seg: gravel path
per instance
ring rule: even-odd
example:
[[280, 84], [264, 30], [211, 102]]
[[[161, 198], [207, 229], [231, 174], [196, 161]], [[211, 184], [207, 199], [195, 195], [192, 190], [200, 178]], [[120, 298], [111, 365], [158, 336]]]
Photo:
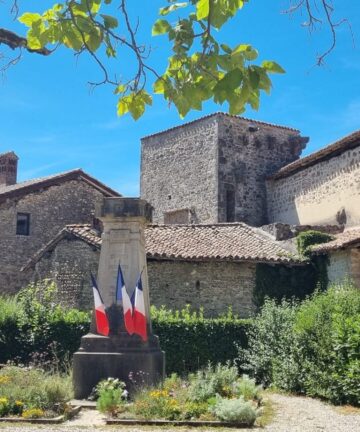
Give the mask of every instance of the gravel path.
[[[241, 432], [255, 432], [257, 431], [272, 432], [360, 432], [360, 410], [356, 413], [346, 414], [342, 413], [338, 409], [317, 400], [310, 398], [272, 394], [267, 397], [272, 401], [276, 413], [273, 422], [264, 428], [241, 429]], [[152, 431], [167, 432], [167, 428], [145, 427], [135, 427], [121, 426], [105, 427], [104, 417], [96, 411], [92, 410], [83, 410], [76, 418], [61, 425], [54, 426], [8, 425], [0, 424], [0, 432], [33, 432], [38, 430], [45, 432], [70, 432], [105, 431], [122, 430], [126, 432], [133, 432]], [[194, 431], [194, 428], [189, 429], [181, 427], [172, 427], [168, 432], [177, 432]], [[204, 427], [200, 431], [205, 432]], [[219, 429], [212, 429], [213, 432]], [[227, 430], [234, 432], [234, 429]], [[221, 429], [222, 432], [226, 429]]]

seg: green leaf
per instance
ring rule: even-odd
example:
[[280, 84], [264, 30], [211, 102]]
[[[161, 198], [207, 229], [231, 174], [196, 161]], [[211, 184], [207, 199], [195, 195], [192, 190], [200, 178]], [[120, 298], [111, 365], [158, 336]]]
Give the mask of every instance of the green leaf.
[[24, 24], [29, 27], [31, 27], [33, 23], [37, 21], [42, 20], [42, 16], [40, 14], [36, 13], [24, 13], [20, 18], [19, 16], [18, 21]]
[[180, 8], [183, 8], [187, 6], [189, 4], [186, 2], [182, 2], [184, 3], [176, 3], [166, 7], [162, 8], [159, 10], [159, 14], [163, 16], [168, 14]]
[[174, 12], [176, 10], [187, 6], [188, 4], [184, 2], [185, 3], [175, 3], [171, 5], [160, 9], [159, 12], [160, 15], [166, 15], [170, 13], [170, 12]]
[[264, 69], [270, 73], [281, 73], [281, 74], [285, 73], [285, 70], [277, 63], [273, 61], [265, 61], [267, 60], [263, 61], [261, 65]]
[[88, 35], [86, 38], [86, 43], [89, 49], [93, 52], [94, 52], [100, 47], [102, 40], [102, 34], [99, 28], [94, 28]]
[[214, 88], [214, 92], [224, 91], [228, 93], [236, 89], [241, 83], [243, 79], [243, 74], [241, 70], [237, 68], [229, 72], [218, 82]]
[[119, 84], [116, 88], [114, 92], [114, 94], [124, 93], [126, 90], [126, 86], [122, 84]]
[[102, 19], [103, 17], [104, 22], [104, 26], [108, 29], [110, 29], [118, 27], [118, 20], [114, 17], [109, 15], [101, 14]]
[[258, 89], [260, 80], [260, 76], [256, 69], [252, 67], [249, 67], [248, 71], [249, 77], [249, 79], [251, 86], [254, 90]]
[[155, 94], [163, 94], [165, 91], [165, 83], [166, 83], [165, 79], [161, 77], [157, 80], [155, 82], [153, 86], [153, 90]]
[[152, 30], [152, 35], [154, 36], [163, 34], [168, 32], [171, 28], [170, 24], [166, 20], [158, 19], [154, 24]]
[[232, 54], [232, 50], [229, 46], [225, 44], [221, 44], [220, 47], [221, 45], [222, 50], [228, 54]]
[[198, 0], [196, 4], [196, 16], [198, 20], [200, 20], [207, 19], [209, 15], [210, 5], [210, 0]]

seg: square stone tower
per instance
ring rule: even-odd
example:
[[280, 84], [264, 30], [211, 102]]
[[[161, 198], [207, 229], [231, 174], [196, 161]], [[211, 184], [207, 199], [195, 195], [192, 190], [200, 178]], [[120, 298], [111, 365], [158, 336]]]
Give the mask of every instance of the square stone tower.
[[149, 202], [154, 208], [153, 219], [154, 223], [212, 223], [241, 221], [256, 226], [267, 223], [266, 192], [265, 179], [282, 167], [298, 159], [309, 138], [301, 137], [298, 130], [221, 113], [216, 113], [168, 130], [143, 138], [141, 152], [141, 197]]

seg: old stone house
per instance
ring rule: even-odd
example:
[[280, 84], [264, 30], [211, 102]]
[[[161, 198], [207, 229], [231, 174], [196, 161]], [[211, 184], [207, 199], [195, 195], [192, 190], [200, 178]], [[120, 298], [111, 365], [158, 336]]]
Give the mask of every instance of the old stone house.
[[21, 268], [36, 251], [52, 238], [67, 224], [85, 222], [92, 223], [96, 205], [102, 201], [103, 197], [119, 196], [118, 193], [79, 169], [66, 172], [42, 178], [16, 183], [18, 157], [12, 152], [0, 155], [0, 293], [12, 293], [17, 291], [28, 281], [20, 271]]
[[140, 195], [154, 207], [153, 222], [158, 223], [215, 223], [240, 221], [256, 227], [270, 222], [267, 213], [266, 190], [266, 178], [288, 164], [298, 159], [309, 138], [301, 137], [298, 130], [283, 126], [279, 126], [221, 113], [216, 113], [182, 125], [142, 138]]
[[[308, 139], [301, 136], [299, 130], [221, 113], [216, 113], [142, 139], [140, 195], [154, 207], [153, 222], [159, 225], [149, 227], [147, 237], [150, 289], [153, 303], [179, 307], [190, 301], [195, 307], [205, 305], [211, 315], [230, 304], [244, 316], [252, 310], [251, 293], [254, 288], [256, 269], [262, 264], [288, 267], [301, 265], [290, 238], [297, 232], [313, 227], [333, 233], [341, 246], [315, 251], [330, 256], [329, 274], [349, 274], [355, 278], [359, 268], [356, 258], [359, 243], [341, 243], [351, 229], [360, 225], [360, 130], [309, 156], [299, 159]], [[88, 279], [89, 270], [96, 271], [100, 245], [99, 228], [93, 220], [94, 207], [105, 196], [116, 196], [116, 192], [79, 170], [16, 184], [17, 157], [12, 152], [0, 156], [0, 206], [2, 251], [0, 255], [0, 291], [5, 292], [14, 291], [27, 281], [50, 276], [58, 282], [64, 300], [80, 306], [88, 304], [90, 289]], [[267, 241], [258, 242], [259, 236]], [[221, 302], [216, 301], [221, 292]], [[246, 248], [252, 246], [251, 254]]]
[[[234, 311], [242, 316], [249, 316], [254, 309], [253, 300], [257, 265], [262, 264], [273, 266], [307, 266], [307, 264], [264, 231], [241, 223], [224, 223], [226, 224], [174, 225], [153, 225], [146, 228], [145, 235], [151, 303], [157, 306], [165, 305], [177, 309], [189, 304], [196, 309], [203, 307], [206, 315], [214, 316], [224, 312], [230, 305]], [[101, 243], [100, 232], [90, 225], [78, 225], [67, 225], [28, 261], [22, 271], [34, 280], [50, 279], [55, 281], [61, 294], [60, 302], [82, 308], [92, 306], [92, 293], [89, 287], [89, 271], [96, 271], [99, 258]], [[130, 294], [133, 287], [128, 287]]]

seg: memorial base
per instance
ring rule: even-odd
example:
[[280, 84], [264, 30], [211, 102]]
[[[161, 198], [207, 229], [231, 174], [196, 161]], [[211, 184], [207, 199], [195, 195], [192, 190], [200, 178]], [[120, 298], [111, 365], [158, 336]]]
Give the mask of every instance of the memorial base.
[[82, 337], [80, 349], [73, 355], [73, 373], [74, 393], [75, 399], [84, 399], [88, 397], [95, 386], [102, 380], [110, 377], [119, 379], [125, 382], [130, 392], [134, 386], [153, 385], [157, 383], [164, 378], [165, 370], [165, 354], [160, 349], [157, 336], [151, 335], [148, 341], [143, 343], [137, 335], [130, 336], [124, 333], [116, 336], [106, 337], [94, 334], [89, 334]]

